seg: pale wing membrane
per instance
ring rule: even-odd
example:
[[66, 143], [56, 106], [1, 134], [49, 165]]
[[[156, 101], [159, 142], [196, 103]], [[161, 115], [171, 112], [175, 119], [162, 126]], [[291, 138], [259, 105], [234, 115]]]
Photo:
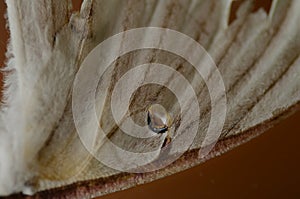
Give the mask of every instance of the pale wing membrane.
[[[0, 154], [2, 158], [4, 152], [8, 150], [9, 145], [1, 142], [8, 139], [14, 147], [6, 165], [0, 162], [0, 195], [21, 191], [26, 192], [27, 188], [40, 192], [37, 196], [55, 195], [59, 197], [67, 196], [80, 198], [105, 194], [148, 182], [175, 173], [204, 161], [195, 157], [189, 161], [179, 160], [172, 165], [159, 171], [145, 174], [130, 174], [121, 172], [108, 167], [89, 155], [79, 139], [74, 125], [72, 113], [72, 85], [78, 68], [83, 60], [92, 49], [107, 38], [117, 33], [135, 28], [152, 26], [173, 29], [186, 34], [196, 40], [209, 52], [216, 64], [223, 78], [227, 96], [227, 116], [220, 142], [249, 130], [267, 121], [271, 121], [300, 102], [300, 28], [298, 24], [300, 19], [300, 4], [299, 0], [274, 1], [269, 16], [263, 9], [252, 13], [252, 1], [245, 1], [238, 10], [236, 20], [228, 26], [231, 1], [205, 0], [125, 0], [84, 0], [80, 13], [70, 14], [68, 1], [13, 1], [8, 1], [8, 17], [11, 34], [12, 58], [9, 66], [14, 72], [7, 77], [6, 103], [1, 114], [1, 120], [7, 125], [1, 125]], [[207, 130], [211, 114], [211, 102], [205, 82], [187, 61], [175, 55], [160, 51], [147, 49], [125, 55], [112, 64], [106, 75], [104, 83], [97, 88], [96, 99], [104, 87], [113, 88], [125, 72], [135, 66], [145, 63], [163, 63], [173, 68], [185, 76], [194, 88], [198, 98], [202, 116], [199, 122], [199, 130], [190, 152], [185, 154], [197, 154]], [[136, 122], [143, 124], [144, 113], [148, 105], [154, 102], [165, 104], [179, 124], [180, 120], [180, 108], [176, 99], [167, 89], [155, 86], [140, 88], [129, 108]], [[145, 150], [160, 146], [164, 137], [139, 145], [141, 141], [125, 135], [117, 128], [110, 109], [111, 89], [104, 102], [105, 106], [97, 105], [103, 116], [99, 122], [107, 130], [110, 140], [133, 151]], [[215, 156], [240, 143], [236, 143], [217, 148], [208, 158]], [[76, 192], [77, 187], [91, 187], [88, 191]], [[97, 149], [100, 153], [106, 143], [99, 141]], [[165, 81], [166, 85], [170, 84], [173, 77], [169, 75]], [[9, 166], [18, 162], [20, 166], [9, 170]], [[55, 193], [46, 190], [59, 187]], [[16, 137], [22, 137], [22, 145]], [[34, 7], [40, 12], [31, 12]], [[145, 73], [144, 79], [152, 76]], [[3, 178], [11, 179], [8, 184]], [[115, 155], [115, 151], [110, 151], [111, 155]], [[188, 50], [190, 46], [182, 46]]]

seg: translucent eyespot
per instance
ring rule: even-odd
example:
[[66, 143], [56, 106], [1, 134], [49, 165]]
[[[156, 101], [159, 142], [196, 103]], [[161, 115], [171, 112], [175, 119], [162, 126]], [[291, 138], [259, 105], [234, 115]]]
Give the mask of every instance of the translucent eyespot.
[[147, 117], [147, 122], [149, 127], [153, 132], [158, 133], [163, 133], [167, 132], [171, 124], [171, 118], [169, 114], [167, 112], [164, 107], [158, 104], [154, 104], [149, 107]]

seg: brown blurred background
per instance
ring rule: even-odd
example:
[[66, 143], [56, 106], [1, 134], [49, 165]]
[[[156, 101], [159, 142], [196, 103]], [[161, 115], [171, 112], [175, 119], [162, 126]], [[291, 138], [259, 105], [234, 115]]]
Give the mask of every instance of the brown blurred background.
[[[296, 198], [300, 198], [300, 148], [300, 111], [289, 118], [283, 121], [259, 137], [217, 158], [211, 160], [203, 164], [183, 172], [177, 174], [151, 183], [127, 190], [102, 197], [104, 199], [119, 199], [136, 198], [151, 199], [155, 198], [159, 199], [171, 198], [176, 199], [197, 198], [205, 198], [209, 199], [218, 198], [235, 198]], [[5, 12], [5, 6], [4, 1], [0, 1], [0, 65], [3, 66], [5, 62], [5, 54], [8, 36], [5, 26], [5, 21], [3, 16]], [[260, 1], [259, 5], [267, 9], [271, 1]], [[75, 1], [75, 9], [78, 9], [81, 0]]]

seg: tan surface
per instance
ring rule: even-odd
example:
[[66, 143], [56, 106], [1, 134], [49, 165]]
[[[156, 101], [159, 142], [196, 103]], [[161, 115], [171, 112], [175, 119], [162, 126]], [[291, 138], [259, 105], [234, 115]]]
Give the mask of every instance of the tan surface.
[[[300, 151], [298, 145], [300, 138], [300, 113], [296, 114], [254, 140], [235, 149], [234, 150], [187, 171], [156, 181], [152, 183], [100, 198], [108, 199], [145, 198], [171, 198], [175, 199], [178, 198], [300, 198], [300, 174], [299, 170], [300, 166]], [[4, 2], [0, 1], [0, 62], [3, 66], [4, 54], [6, 48], [7, 36], [3, 15], [4, 13]]]
[[171, 198], [175, 199], [188, 198], [203, 198], [207, 199], [220, 198], [252, 198], [300, 198], [300, 174], [299, 170], [300, 166], [300, 152], [298, 143], [300, 136], [300, 114], [299, 112], [257, 138], [221, 156], [189, 170], [151, 183], [121, 192], [109, 195], [101, 198], [106, 199], [118, 199], [141, 198], [149, 199], [158, 198]]

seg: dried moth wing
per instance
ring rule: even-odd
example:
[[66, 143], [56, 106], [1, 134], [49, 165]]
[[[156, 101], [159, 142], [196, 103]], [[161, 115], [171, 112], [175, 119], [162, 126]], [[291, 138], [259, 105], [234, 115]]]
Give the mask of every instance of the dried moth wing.
[[[256, 1], [248, 0], [243, 1], [236, 12], [236, 18], [230, 22], [232, 0], [152, 0], [84, 0], [79, 12], [73, 13], [69, 1], [49, 0], [29, 1], [7, 0], [8, 23], [11, 37], [9, 47], [10, 58], [5, 70], [9, 71], [5, 78], [4, 102], [1, 107], [0, 121], [0, 195], [4, 196], [21, 192], [32, 195], [36, 198], [88, 198], [118, 191], [161, 178], [189, 168], [203, 162], [255, 137], [270, 127], [276, 122], [297, 110], [300, 102], [300, 12], [300, 0], [273, 0], [269, 12], [262, 9], [252, 11]], [[116, 59], [112, 59], [108, 68], [90, 61], [89, 57], [96, 54], [94, 49], [99, 49], [99, 45], [105, 46], [102, 54], [109, 58], [116, 52], [124, 52]], [[119, 124], [132, 121], [148, 130], [145, 134], [141, 133], [139, 138], [134, 138], [134, 133], [139, 132], [129, 125], [129, 134], [124, 134]], [[166, 162], [149, 162], [144, 168], [130, 166], [155, 150], [151, 157], [166, 157]], [[177, 139], [184, 138], [184, 133], [190, 133], [196, 129], [193, 139], [187, 148], [175, 144]], [[223, 124], [216, 143], [212, 141], [214, 137], [206, 138], [207, 132], [211, 130], [211, 125], [216, 126]], [[221, 76], [224, 95], [214, 95], [215, 88], [211, 89], [209, 85], [219, 81]], [[86, 70], [90, 75], [82, 79], [78, 78], [87, 64], [96, 65], [96, 71]], [[92, 78], [103, 73], [92, 94], [88, 87]], [[107, 133], [104, 137], [92, 128], [96, 123]], [[186, 118], [189, 113], [198, 113], [200, 109], [201, 115], [200, 119]], [[190, 61], [195, 58], [200, 64], [200, 75]], [[131, 94], [129, 87], [140, 82], [144, 83]], [[123, 49], [129, 45], [147, 46], [143, 48], [133, 48], [130, 52]], [[127, 113], [122, 111], [122, 101], [129, 101]], [[202, 47], [200, 53], [193, 48], [193, 41]], [[165, 108], [162, 112], [159, 107], [151, 108], [152, 104], [160, 104]], [[117, 43], [106, 43], [111, 38], [120, 38]], [[184, 57], [166, 51], [172, 47], [178, 47], [173, 50]], [[152, 48], [148, 41], [157, 42], [157, 49]], [[208, 149], [209, 153], [199, 157], [199, 152]], [[96, 57], [97, 63], [104, 63], [102, 56]], [[114, 117], [116, 112], [122, 113], [117, 122]], [[173, 36], [172, 43], [165, 42], [165, 38]], [[128, 154], [136, 154], [145, 153], [132, 159]], [[129, 76], [128, 71], [138, 72], [139, 75]], [[93, 119], [93, 110], [98, 114], [97, 121]], [[123, 159], [133, 162], [127, 167]], [[143, 32], [145, 27], [152, 27], [149, 32]], [[139, 33], [135, 37], [130, 37], [135, 30]], [[176, 157], [173, 161], [168, 162], [168, 157]], [[123, 157], [120, 149], [128, 153]], [[153, 37], [161, 29], [166, 30]], [[169, 73], [166, 66], [170, 67], [173, 72]], [[123, 88], [114, 93], [114, 88]], [[83, 129], [83, 134], [78, 133], [78, 129]], [[189, 92], [193, 93], [195, 97], [189, 97]], [[111, 143], [119, 147], [112, 149]], [[207, 65], [215, 66], [206, 70]], [[130, 81], [122, 80], [126, 76]], [[78, 93], [75, 88], [82, 89]], [[110, 166], [112, 161], [115, 167]]]

